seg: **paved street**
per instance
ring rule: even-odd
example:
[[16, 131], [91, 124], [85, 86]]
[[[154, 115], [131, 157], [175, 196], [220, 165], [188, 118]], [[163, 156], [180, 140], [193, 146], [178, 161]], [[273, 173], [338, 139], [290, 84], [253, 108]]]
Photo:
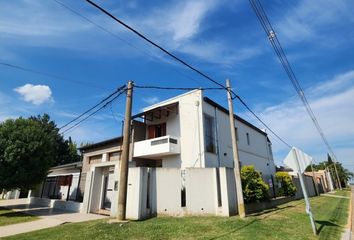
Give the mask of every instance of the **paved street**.
[[52, 209], [48, 207], [44, 207], [29, 205], [27, 199], [16, 199], [14, 200], [4, 200], [0, 201], [0, 207], [5, 207], [13, 210], [19, 212], [23, 212], [40, 217], [39, 220], [23, 223], [9, 225], [0, 227], [0, 237], [10, 236], [13, 235], [43, 229], [60, 225], [65, 223], [80, 222], [98, 219], [107, 218], [101, 215], [91, 214], [78, 213], [65, 210], [57, 209]]

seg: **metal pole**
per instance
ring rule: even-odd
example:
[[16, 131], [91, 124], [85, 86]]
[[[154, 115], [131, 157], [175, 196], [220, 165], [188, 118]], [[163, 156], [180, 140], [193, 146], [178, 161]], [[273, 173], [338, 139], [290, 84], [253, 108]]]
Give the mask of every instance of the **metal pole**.
[[229, 109], [230, 129], [231, 133], [232, 145], [233, 152], [234, 166], [234, 172], [236, 184], [237, 201], [238, 205], [238, 211], [241, 218], [245, 218], [245, 209], [243, 195], [241, 179], [240, 172], [240, 168], [238, 150], [236, 135], [235, 120], [234, 118], [233, 105], [231, 94], [231, 88], [229, 80], [227, 78], [226, 82], [228, 103]]
[[123, 138], [122, 153], [122, 157], [120, 163], [119, 189], [118, 196], [118, 212], [117, 216], [118, 220], [125, 220], [126, 216], [126, 204], [127, 192], [128, 170], [129, 147], [130, 141], [131, 116], [132, 106], [133, 85], [133, 81], [128, 81], [128, 87], [126, 97], [126, 108], [124, 125]]
[[301, 171], [299, 162], [296, 150], [294, 149], [292, 149], [293, 154], [296, 161], [297, 171], [298, 169], [298, 174], [300, 181], [301, 187], [303, 192], [304, 198], [306, 205], [306, 212], [308, 213], [310, 220], [312, 228], [314, 235], [317, 235], [317, 231], [316, 227], [311, 210], [310, 203], [309, 199], [308, 198], [307, 192], [303, 177], [303, 173]]

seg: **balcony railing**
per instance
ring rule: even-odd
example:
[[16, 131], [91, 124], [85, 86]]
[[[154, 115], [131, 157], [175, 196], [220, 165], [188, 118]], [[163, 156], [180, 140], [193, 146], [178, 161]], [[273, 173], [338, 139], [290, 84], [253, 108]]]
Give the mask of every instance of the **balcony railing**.
[[160, 137], [146, 140], [137, 142], [134, 143], [134, 148], [133, 157], [159, 158], [165, 156], [179, 154], [180, 150], [179, 139], [175, 137], [167, 136], [162, 136], [164, 137]]

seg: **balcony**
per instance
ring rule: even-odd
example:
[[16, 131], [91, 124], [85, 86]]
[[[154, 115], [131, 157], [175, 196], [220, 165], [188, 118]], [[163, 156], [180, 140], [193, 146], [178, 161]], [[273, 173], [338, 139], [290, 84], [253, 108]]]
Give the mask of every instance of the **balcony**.
[[160, 137], [146, 140], [137, 142], [134, 143], [134, 146], [133, 157], [149, 158], [153, 158], [157, 159], [162, 157], [165, 156], [171, 155], [175, 155], [180, 153], [180, 150], [179, 139], [175, 137], [167, 136], [162, 136], [164, 137]]

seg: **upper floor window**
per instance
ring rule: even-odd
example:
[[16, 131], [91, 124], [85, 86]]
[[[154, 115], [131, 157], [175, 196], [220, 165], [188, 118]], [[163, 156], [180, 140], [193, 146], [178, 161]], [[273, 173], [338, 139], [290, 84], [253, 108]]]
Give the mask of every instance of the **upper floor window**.
[[235, 128], [235, 133], [237, 142], [239, 140], [238, 129], [239, 128]]
[[250, 144], [250, 138], [249, 133], [246, 133], [247, 143], [249, 146]]
[[102, 161], [102, 156], [101, 154], [99, 155], [90, 156], [89, 159], [88, 157], [89, 161], [88, 163], [91, 164], [98, 163]]
[[121, 152], [119, 151], [117, 152], [113, 152], [109, 153], [109, 156], [108, 161], [116, 161], [120, 160]]
[[156, 138], [159, 137], [166, 136], [166, 123], [161, 123], [163, 124], [149, 125], [148, 128], [148, 139]]
[[205, 114], [204, 115], [204, 120], [205, 128], [204, 126], [205, 144], [205, 150], [208, 152], [212, 153], [216, 153], [215, 138], [215, 129], [214, 118]]

